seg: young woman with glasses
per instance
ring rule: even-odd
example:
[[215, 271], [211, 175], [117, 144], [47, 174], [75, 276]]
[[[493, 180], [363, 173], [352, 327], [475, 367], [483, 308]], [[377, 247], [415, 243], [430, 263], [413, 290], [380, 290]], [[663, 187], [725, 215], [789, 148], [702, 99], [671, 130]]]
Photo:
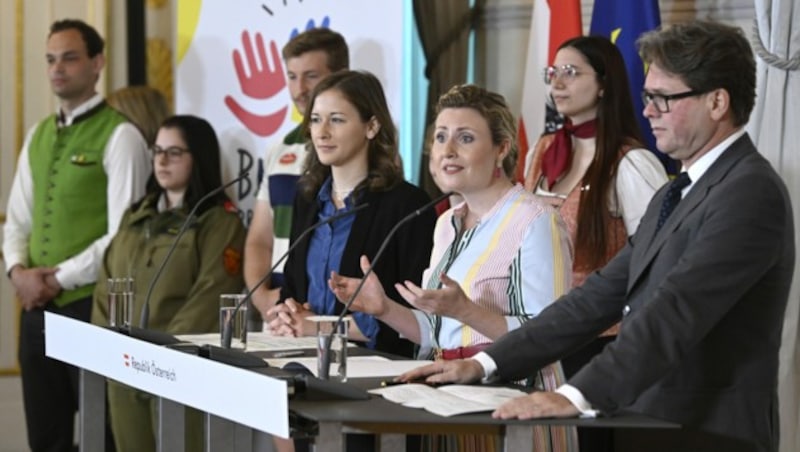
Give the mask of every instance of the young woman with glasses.
[[[194, 116], [182, 115], [168, 118], [162, 123], [152, 147], [153, 173], [148, 182], [146, 195], [127, 210], [122, 219], [117, 233], [106, 250], [94, 296], [92, 323], [108, 326], [106, 278], [131, 277], [134, 282], [133, 322], [138, 322], [151, 281], [191, 210], [203, 196], [222, 185], [220, 170], [220, 149], [216, 134], [209, 122]], [[147, 328], [174, 334], [214, 332], [218, 329], [219, 295], [223, 293], [239, 293], [244, 286], [241, 268], [245, 231], [229, 199], [222, 193], [205, 200], [183, 234], [150, 297]], [[110, 381], [108, 388], [109, 409], [117, 451], [155, 451], [155, 427], [158, 399], [141, 391]], [[187, 450], [202, 450], [202, 416], [200, 412], [187, 410]]]

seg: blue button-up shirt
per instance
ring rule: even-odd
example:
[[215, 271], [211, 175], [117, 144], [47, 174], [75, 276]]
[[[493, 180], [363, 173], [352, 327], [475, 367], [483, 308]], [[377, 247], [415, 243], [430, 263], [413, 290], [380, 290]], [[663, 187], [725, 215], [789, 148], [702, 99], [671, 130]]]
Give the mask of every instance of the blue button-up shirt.
[[[310, 241], [306, 267], [309, 282], [308, 293], [308, 301], [314, 313], [322, 315], [331, 315], [335, 313], [337, 301], [335, 296], [328, 286], [328, 280], [332, 271], [339, 271], [343, 253], [355, 219], [355, 215], [348, 215], [331, 223], [323, 225], [312, 234]], [[321, 220], [337, 213], [352, 209], [353, 205], [352, 195], [345, 198], [345, 205], [343, 209], [337, 210], [332, 198], [332, 181], [329, 177], [320, 189], [317, 198], [319, 209], [318, 219]], [[374, 348], [375, 340], [379, 327], [377, 320], [372, 316], [362, 313], [352, 313], [353, 318], [360, 330], [370, 341], [366, 344], [370, 348]]]

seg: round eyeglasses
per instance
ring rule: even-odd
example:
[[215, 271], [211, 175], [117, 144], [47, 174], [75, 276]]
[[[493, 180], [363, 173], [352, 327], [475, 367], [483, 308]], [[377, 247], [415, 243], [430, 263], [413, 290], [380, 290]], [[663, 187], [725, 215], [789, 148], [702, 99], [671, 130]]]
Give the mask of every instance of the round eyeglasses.
[[561, 79], [563, 81], [568, 83], [574, 81], [578, 76], [589, 74], [593, 74], [593, 72], [582, 72], [576, 67], [570, 64], [559, 66], [549, 66], [543, 69], [543, 77], [545, 84], [549, 85], [557, 79]]

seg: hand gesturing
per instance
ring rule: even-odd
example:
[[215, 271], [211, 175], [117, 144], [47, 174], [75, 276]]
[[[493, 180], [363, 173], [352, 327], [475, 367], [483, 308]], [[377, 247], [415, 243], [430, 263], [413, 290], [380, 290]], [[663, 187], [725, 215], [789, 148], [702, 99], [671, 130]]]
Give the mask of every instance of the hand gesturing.
[[[351, 310], [362, 312], [378, 317], [382, 316], [386, 311], [388, 302], [385, 292], [377, 275], [373, 272], [368, 277], [361, 291], [350, 307]], [[333, 271], [328, 282], [329, 287], [336, 296], [338, 301], [342, 303], [347, 303], [350, 299], [362, 279], [345, 277]], [[370, 263], [367, 257], [362, 255], [360, 259], [360, 264], [362, 271], [366, 273], [370, 267]]]
[[445, 274], [441, 274], [440, 279], [442, 283], [442, 289], [423, 289], [412, 282], [406, 280], [403, 284], [397, 283], [395, 286], [401, 296], [410, 304], [414, 307], [429, 314], [433, 314], [450, 317], [459, 320], [463, 322], [463, 317], [468, 311], [472, 307], [472, 303], [461, 288], [458, 282], [451, 279]]

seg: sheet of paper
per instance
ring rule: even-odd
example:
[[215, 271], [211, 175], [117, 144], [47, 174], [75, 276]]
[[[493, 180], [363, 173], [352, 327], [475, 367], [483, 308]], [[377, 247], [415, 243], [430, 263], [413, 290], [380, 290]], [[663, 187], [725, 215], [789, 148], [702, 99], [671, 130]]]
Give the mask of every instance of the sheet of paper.
[[448, 385], [437, 388], [439, 391], [443, 391], [458, 397], [471, 400], [490, 405], [496, 408], [510, 399], [526, 395], [526, 393], [520, 390], [512, 388], [474, 385]]
[[[348, 368], [347, 371], [348, 378], [389, 377], [394, 377], [408, 370], [430, 363], [430, 361], [396, 360], [390, 360], [386, 358], [378, 356], [348, 356], [347, 363]], [[270, 366], [281, 367], [281, 368], [290, 362], [301, 364], [307, 368], [317, 377], [317, 361], [316, 357], [299, 357], [296, 358], [266, 359]]]
[[[316, 349], [316, 337], [311, 336], [295, 338], [295, 337], [274, 336], [268, 333], [258, 332], [252, 332], [248, 334], [247, 351], [276, 351], [281, 350], [312, 349]], [[220, 333], [208, 333], [206, 334], [190, 334], [177, 336], [178, 339], [189, 342], [201, 345], [208, 344], [218, 346], [220, 345]], [[355, 346], [353, 343], [348, 346]]]
[[[266, 332], [248, 332], [248, 351], [267, 350], [265, 351], [280, 350], [303, 349], [316, 349], [317, 340], [316, 336], [294, 337], [280, 336], [276, 336]], [[355, 346], [353, 343], [348, 346]]]
[[436, 388], [421, 384], [401, 384], [392, 386], [370, 390], [370, 393], [381, 395], [388, 400], [413, 408], [421, 408], [441, 416], [450, 416], [475, 412], [492, 411], [509, 399], [525, 395], [522, 391], [510, 388], [469, 385], [449, 385]]
[[438, 395], [437, 390], [433, 387], [423, 384], [400, 384], [370, 390], [367, 392], [374, 394], [381, 395], [386, 399], [395, 403], [404, 404], [412, 401], [435, 397]]

